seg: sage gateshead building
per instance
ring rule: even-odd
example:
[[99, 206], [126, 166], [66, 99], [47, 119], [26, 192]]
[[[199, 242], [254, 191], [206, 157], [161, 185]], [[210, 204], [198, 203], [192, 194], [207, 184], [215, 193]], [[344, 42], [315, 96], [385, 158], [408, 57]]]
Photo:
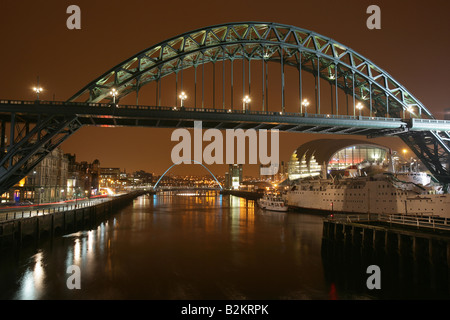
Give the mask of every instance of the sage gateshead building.
[[347, 169], [362, 170], [368, 168], [384, 170], [388, 168], [391, 150], [389, 148], [370, 142], [353, 139], [320, 139], [305, 143], [293, 152], [288, 163], [288, 177], [290, 181], [311, 177], [320, 177], [325, 178], [345, 173]]

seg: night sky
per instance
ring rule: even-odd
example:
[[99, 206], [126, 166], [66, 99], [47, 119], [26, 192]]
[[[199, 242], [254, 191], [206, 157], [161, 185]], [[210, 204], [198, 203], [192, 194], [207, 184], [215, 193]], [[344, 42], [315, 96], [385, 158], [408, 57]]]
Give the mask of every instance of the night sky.
[[[450, 107], [449, 91], [450, 83], [448, 59], [450, 50], [450, 2], [443, 0], [413, 1], [318, 0], [314, 1], [270, 1], [266, 0], [254, 1], [171, 1], [115, 0], [65, 1], [61, 0], [31, 1], [0, 0], [0, 37], [1, 41], [0, 62], [0, 98], [33, 100], [35, 95], [32, 89], [39, 74], [41, 86], [46, 90], [40, 95], [42, 100], [66, 100], [87, 84], [114, 66], [138, 52], [166, 39], [191, 30], [221, 23], [247, 21], [274, 22], [291, 25], [314, 31], [346, 45], [370, 60], [386, 71], [417, 98], [439, 119], [443, 118], [443, 110]], [[177, 143], [170, 141], [171, 129], [131, 128], [106, 128], [84, 127], [61, 145], [64, 152], [77, 154], [77, 161], [99, 159], [103, 167], [119, 167], [129, 172], [142, 169], [159, 175], [172, 164], [170, 156], [172, 147]], [[280, 137], [280, 159], [288, 161], [291, 154], [301, 143], [314, 139], [327, 138], [343, 138], [338, 136], [282, 133]], [[366, 26], [366, 9], [371, 3], [381, 7], [381, 30], [369, 30]], [[81, 9], [81, 30], [70, 30], [66, 28], [67, 6], [77, 4]], [[182, 165], [173, 170], [173, 174], [207, 174], [199, 165]], [[398, 149], [404, 148], [399, 138], [380, 138], [373, 141]], [[257, 166], [246, 166], [243, 175], [257, 175]], [[226, 171], [225, 166], [210, 166], [214, 174], [221, 175]], [[140, 101], [141, 104], [152, 104], [154, 101]]]

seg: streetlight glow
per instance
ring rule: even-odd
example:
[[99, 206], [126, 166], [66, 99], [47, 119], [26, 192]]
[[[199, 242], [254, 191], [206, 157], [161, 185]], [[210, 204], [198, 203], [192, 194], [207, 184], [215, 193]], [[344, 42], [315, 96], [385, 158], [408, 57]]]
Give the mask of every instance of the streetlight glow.
[[39, 86], [39, 75], [37, 78], [37, 87], [34, 87], [33, 90], [36, 94], [37, 96], [37, 100], [39, 100], [39, 93], [43, 91], [42, 87]]
[[364, 106], [362, 103], [358, 102], [358, 105], [357, 103], [356, 107], [359, 111], [361, 117], [361, 113]]
[[181, 95], [180, 93], [179, 97], [181, 100], [181, 107], [183, 107], [183, 102], [186, 98], [187, 100], [187, 94], [186, 96], [185, 92], [181, 92]]
[[43, 91], [44, 90], [40, 87], [34, 87], [33, 90], [37, 95], [37, 100], [39, 100], [39, 93]]
[[243, 99], [243, 111], [245, 111], [246, 103], [247, 105], [250, 101], [251, 103], [251, 100], [249, 96], [247, 94]]
[[[309, 105], [310, 104], [308, 100], [306, 99], [304, 99], [301, 103], [301, 107], [304, 107], [305, 109], [305, 113], [307, 112], [307, 108]], [[300, 110], [301, 112], [302, 114], [302, 110]]]
[[118, 96], [118, 93], [116, 89], [114, 88], [112, 88], [111, 92], [110, 90], [110, 95], [114, 96], [113, 97], [113, 102], [115, 105], [115, 98], [117, 94]]

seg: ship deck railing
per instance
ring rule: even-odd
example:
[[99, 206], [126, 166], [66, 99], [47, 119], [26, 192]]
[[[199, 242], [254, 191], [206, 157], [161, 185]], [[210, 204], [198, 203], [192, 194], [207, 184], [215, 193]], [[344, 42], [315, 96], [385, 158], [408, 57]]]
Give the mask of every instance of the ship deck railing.
[[379, 222], [391, 225], [401, 225], [410, 227], [425, 228], [435, 230], [450, 231], [450, 218], [431, 215], [416, 215], [394, 214], [375, 214], [331, 214], [326, 219], [330, 221], [335, 221], [341, 223], [375, 223]]

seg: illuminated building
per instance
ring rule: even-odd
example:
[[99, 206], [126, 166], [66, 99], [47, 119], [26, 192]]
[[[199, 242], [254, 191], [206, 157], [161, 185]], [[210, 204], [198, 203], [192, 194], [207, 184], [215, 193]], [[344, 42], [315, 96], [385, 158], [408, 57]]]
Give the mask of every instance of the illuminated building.
[[242, 181], [242, 172], [243, 168], [242, 165], [238, 164], [229, 164], [229, 169], [225, 176], [225, 188], [230, 189], [239, 189], [239, 187]]
[[72, 199], [80, 197], [84, 197], [87, 195], [95, 195], [99, 193], [100, 162], [100, 161], [96, 159], [91, 163], [86, 162], [88, 161], [76, 162], [76, 155], [66, 154], [68, 158], [69, 162], [69, 176], [67, 180], [67, 199]]
[[321, 177], [325, 178], [329, 175], [338, 174], [351, 167], [355, 167], [355, 170], [360, 170], [369, 167], [387, 168], [390, 150], [383, 146], [371, 142], [349, 139], [320, 139], [305, 143], [296, 150], [293, 153], [288, 164], [288, 176], [291, 181], [303, 178], [312, 177]]
[[65, 200], [67, 196], [68, 161], [67, 156], [65, 156], [60, 148], [56, 148], [48, 155], [23, 179], [6, 193], [2, 195], [2, 202], [13, 202], [18, 203], [22, 202], [39, 203], [52, 202]]
[[100, 189], [107, 188], [115, 191], [116, 192], [120, 189], [122, 185], [121, 180], [122, 177], [120, 168], [100, 168]]

